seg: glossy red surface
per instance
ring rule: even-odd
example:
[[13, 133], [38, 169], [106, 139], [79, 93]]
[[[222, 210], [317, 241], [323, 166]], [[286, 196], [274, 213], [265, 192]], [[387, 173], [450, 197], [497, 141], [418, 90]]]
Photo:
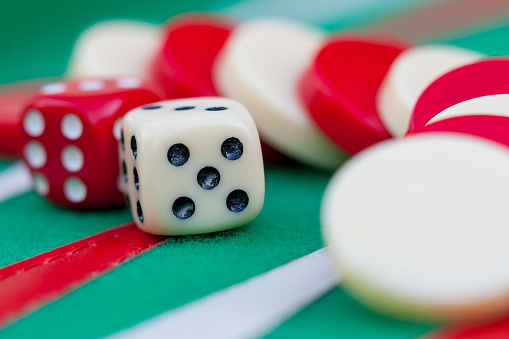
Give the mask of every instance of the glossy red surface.
[[115, 268], [122, 263], [145, 252], [166, 240], [165, 237], [151, 235], [138, 229], [135, 224], [130, 224], [111, 229], [63, 246], [23, 261], [5, 267], [0, 270], [0, 321], [0, 328], [22, 316], [35, 310], [55, 299], [59, 298], [89, 281]]
[[[40, 168], [35, 168], [30, 165], [24, 151], [23, 158], [29, 167], [32, 174], [42, 174], [47, 180], [49, 184], [49, 192], [46, 197], [50, 201], [64, 206], [76, 208], [104, 208], [124, 205], [124, 197], [117, 187], [117, 180], [119, 175], [118, 156], [118, 145], [113, 132], [114, 123], [128, 111], [143, 104], [160, 101], [160, 96], [150, 89], [148, 85], [143, 84], [139, 87], [128, 89], [119, 88], [114, 80], [104, 80], [105, 87], [99, 90], [85, 91], [79, 88], [83, 81], [69, 81], [64, 83], [67, 89], [64, 93], [50, 95], [41, 93], [29, 104], [22, 118], [35, 109], [41, 113], [45, 121], [45, 128], [43, 134], [35, 137], [28, 135], [23, 128], [24, 144], [24, 150], [29, 141], [38, 141], [44, 148], [47, 155], [47, 162]], [[67, 145], [73, 145], [79, 148], [83, 154], [84, 162], [82, 168], [74, 173], [65, 169], [62, 163], [62, 152]], [[77, 202], [71, 202], [64, 193], [64, 183], [71, 177], [79, 178], [86, 186], [87, 190], [85, 201]], [[62, 132], [62, 120], [69, 114], [73, 114], [79, 118], [83, 127], [82, 135], [77, 140], [69, 140]]]
[[444, 329], [435, 333], [432, 333], [426, 337], [432, 339], [505, 339], [509, 338], [509, 316], [501, 320], [487, 324], [481, 324], [474, 326], [453, 327]]
[[163, 45], [156, 55], [151, 68], [150, 75], [155, 84], [161, 87], [164, 91], [167, 99], [204, 96], [217, 96], [212, 81], [212, 65], [218, 53], [224, 44], [235, 24], [223, 18], [210, 16], [182, 16], [168, 22], [163, 39]]
[[[212, 81], [212, 67], [216, 57], [234, 28], [235, 23], [223, 17], [188, 15], [184, 15], [169, 21], [165, 30], [162, 47], [156, 55], [152, 64], [149, 76], [153, 83], [160, 87], [165, 94], [165, 99], [208, 96], [219, 96]], [[296, 164], [296, 162], [288, 158], [262, 141], [262, 151], [265, 163], [279, 165]]]
[[497, 58], [478, 62], [458, 68], [444, 75], [432, 83], [423, 93], [416, 104], [410, 123], [409, 133], [413, 133], [424, 126], [435, 116], [442, 111], [458, 103], [474, 98], [482, 96], [500, 94], [509, 94], [509, 58]]
[[20, 126], [21, 117], [25, 108], [28, 103], [37, 93], [39, 89], [45, 82], [44, 80], [33, 80], [19, 83], [3, 85], [0, 89], [0, 157], [15, 158], [20, 156], [22, 146], [22, 142]]
[[480, 115], [455, 117], [433, 123], [423, 127], [416, 128], [411, 132], [406, 135], [409, 135], [425, 132], [453, 132], [474, 135], [497, 142], [509, 147], [509, 118], [500, 116]]
[[300, 97], [314, 120], [321, 129], [327, 135], [342, 149], [348, 153], [354, 154], [371, 145], [391, 137], [379, 119], [376, 107], [376, 94], [390, 66], [394, 60], [408, 45], [403, 42], [380, 38], [356, 39], [339, 36], [330, 39], [318, 53], [315, 59], [300, 82]]

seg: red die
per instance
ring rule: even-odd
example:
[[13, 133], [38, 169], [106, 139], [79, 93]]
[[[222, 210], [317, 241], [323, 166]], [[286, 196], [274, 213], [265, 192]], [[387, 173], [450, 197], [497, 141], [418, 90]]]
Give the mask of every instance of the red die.
[[150, 87], [137, 78], [125, 77], [112, 80], [95, 79], [54, 83], [43, 86], [39, 95], [34, 98], [23, 114], [21, 121], [26, 140], [23, 149], [23, 158], [32, 172], [36, 191], [50, 201], [66, 206], [80, 208], [101, 208], [119, 206], [124, 204], [123, 194], [118, 189], [119, 170], [118, 163], [118, 143], [116, 139], [120, 138], [120, 118], [128, 111], [141, 105], [157, 101], [161, 99]]
[[38, 92], [40, 87], [47, 81], [39, 80], [30, 80], [4, 86], [0, 87], [0, 157], [15, 158], [19, 156], [21, 152], [23, 139], [19, 130], [20, 126], [20, 121], [23, 111], [27, 104]]

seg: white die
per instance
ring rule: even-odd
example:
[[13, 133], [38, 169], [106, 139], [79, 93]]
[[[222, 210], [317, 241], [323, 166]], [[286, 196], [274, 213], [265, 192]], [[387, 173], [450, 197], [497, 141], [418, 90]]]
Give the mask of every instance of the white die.
[[240, 226], [254, 219], [259, 213], [263, 205], [265, 188], [263, 162], [258, 133], [254, 122], [246, 108], [236, 101], [224, 98], [206, 97], [164, 101], [143, 106], [130, 111], [125, 116], [122, 123], [121, 151], [121, 170], [126, 172], [127, 183], [125, 183], [130, 207], [134, 218], [140, 229], [153, 234], [170, 235], [196, 234], [220, 231]]

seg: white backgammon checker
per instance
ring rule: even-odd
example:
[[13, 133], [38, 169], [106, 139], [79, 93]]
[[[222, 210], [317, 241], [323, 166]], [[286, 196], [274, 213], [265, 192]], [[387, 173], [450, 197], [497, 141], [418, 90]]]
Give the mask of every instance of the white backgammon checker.
[[75, 42], [66, 74], [67, 77], [78, 78], [101, 77], [133, 76], [146, 77], [150, 63], [160, 45], [161, 35], [160, 29], [157, 25], [133, 20], [110, 20], [97, 23], [84, 30]]
[[253, 116], [263, 140], [279, 151], [300, 162], [317, 168], [328, 169], [336, 169], [347, 156], [333, 145], [312, 122], [298, 96], [298, 83], [323, 41], [323, 32], [298, 22], [276, 19], [257, 19], [238, 25], [234, 30], [216, 60], [213, 71], [215, 85], [221, 95], [233, 98], [244, 104]]
[[334, 175], [326, 190], [322, 205], [321, 218], [323, 235], [334, 262], [344, 278], [342, 286], [360, 302], [377, 311], [390, 316], [421, 322], [464, 322], [485, 320], [500, 316], [509, 311], [509, 226], [508, 192], [509, 188], [509, 150], [502, 145], [474, 136], [446, 133], [423, 133], [404, 138], [382, 142], [360, 153], [346, 164]]
[[442, 75], [454, 69], [476, 61], [484, 57], [481, 53], [458, 47], [445, 45], [424, 45], [408, 49], [396, 58], [384, 80], [377, 95], [377, 105], [381, 120], [390, 133], [396, 137], [401, 137], [407, 132], [412, 112], [415, 105], [422, 92], [436, 79]]

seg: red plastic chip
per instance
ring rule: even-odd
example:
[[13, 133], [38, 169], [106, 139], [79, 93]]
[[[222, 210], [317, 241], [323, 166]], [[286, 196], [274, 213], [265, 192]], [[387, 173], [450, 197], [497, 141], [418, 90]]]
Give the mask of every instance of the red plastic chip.
[[150, 71], [153, 81], [164, 90], [167, 99], [203, 96], [217, 96], [213, 85], [211, 72], [213, 63], [218, 53], [224, 44], [234, 26], [232, 22], [223, 18], [210, 16], [182, 16], [169, 22], [165, 30], [162, 47], [156, 55]]
[[[414, 133], [419, 129], [423, 128], [432, 118], [442, 111], [458, 103], [478, 97], [499, 94], [509, 94], [509, 58], [497, 58], [478, 62], [458, 68], [444, 75], [432, 83], [423, 93], [416, 104], [410, 124], [409, 133]], [[487, 112], [478, 112], [481, 114]]]
[[341, 148], [350, 154], [354, 154], [371, 145], [391, 137], [379, 119], [376, 106], [376, 93], [390, 66], [395, 59], [408, 45], [403, 42], [385, 39], [354, 39], [338, 36], [328, 41], [318, 54], [300, 83], [300, 96], [318, 126]]

